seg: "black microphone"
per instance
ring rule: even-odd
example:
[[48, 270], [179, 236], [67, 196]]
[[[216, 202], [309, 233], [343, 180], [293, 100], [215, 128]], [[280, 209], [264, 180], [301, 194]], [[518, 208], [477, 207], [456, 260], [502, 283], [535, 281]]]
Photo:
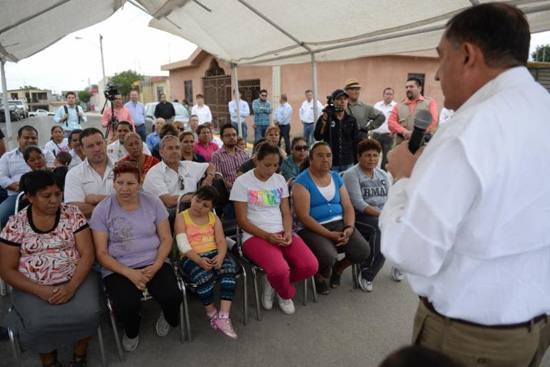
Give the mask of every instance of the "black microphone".
[[423, 142], [425, 130], [429, 127], [433, 120], [433, 117], [429, 110], [420, 110], [416, 112], [414, 120], [414, 129], [409, 142], [409, 150], [413, 155], [419, 149]]

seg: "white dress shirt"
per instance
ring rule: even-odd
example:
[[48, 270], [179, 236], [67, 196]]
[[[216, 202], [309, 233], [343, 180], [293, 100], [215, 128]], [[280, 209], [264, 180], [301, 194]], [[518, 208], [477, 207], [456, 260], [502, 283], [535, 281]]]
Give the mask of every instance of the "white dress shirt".
[[203, 105], [202, 107], [196, 105], [192, 107], [191, 115], [197, 115], [197, 116], [199, 120], [199, 125], [201, 125], [206, 122], [212, 122], [212, 115], [210, 109], [207, 105]]
[[[162, 161], [151, 168], [147, 174], [143, 186], [143, 190], [159, 197], [166, 194], [175, 195], [180, 195], [196, 191], [200, 180], [204, 175], [210, 163], [200, 163], [189, 161], [179, 161], [178, 174]], [[181, 190], [180, 177], [184, 180], [184, 188]]]
[[524, 322], [550, 311], [550, 152], [545, 134], [532, 134], [546, 129], [550, 112], [550, 95], [540, 84], [536, 83], [525, 67], [517, 67], [504, 72], [477, 91], [454, 113], [453, 123], [441, 126], [417, 162], [410, 178], [401, 179], [391, 188], [379, 222], [382, 233], [382, 251], [388, 260], [407, 273], [413, 290], [431, 301], [437, 311], [446, 316], [486, 325], [503, 325]]
[[[306, 99], [302, 104], [299, 113], [300, 120], [305, 123], [313, 123], [314, 121], [313, 100], [309, 102]], [[318, 110], [317, 112], [319, 117], [322, 114], [323, 106], [321, 102], [317, 101]]]
[[373, 133], [385, 134], [390, 133], [390, 131], [388, 127], [388, 121], [392, 110], [397, 103], [398, 102], [392, 101], [391, 100], [390, 104], [386, 105], [383, 100], [378, 102], [374, 105], [374, 108], [380, 111], [384, 114], [386, 118], [383, 124], [373, 131]]
[[82, 163], [72, 169], [69, 170], [66, 176], [65, 183], [64, 200], [66, 203], [77, 202], [85, 202], [85, 197], [90, 194], [101, 195], [109, 195], [114, 193], [113, 184], [113, 164], [108, 158], [106, 169], [102, 178], [92, 167], [86, 158]]
[[[241, 118], [240, 121], [242, 122], [246, 122], [246, 116], [247, 118], [250, 114], [250, 110], [249, 106], [247, 102], [241, 99], [239, 101], [239, 113]], [[233, 100], [228, 103], [228, 107], [230, 115], [230, 118], [232, 122], [238, 122], [238, 118], [236, 108], [236, 102], [237, 101]]]
[[[123, 144], [120, 143], [120, 140], [117, 140], [107, 146], [107, 154], [113, 163], [117, 162], [128, 155], [128, 153]], [[147, 144], [143, 143], [142, 153], [144, 154], [151, 155], [151, 152], [148, 147]]]
[[[19, 148], [19, 147], [5, 153], [0, 159], [0, 186], [5, 189], [13, 183], [19, 183], [21, 176], [25, 173], [31, 171], [30, 167], [26, 163], [23, 157], [23, 154]], [[54, 167], [54, 162], [55, 158], [52, 152], [44, 149], [42, 149], [46, 162], [46, 167]], [[19, 193], [15, 191], [7, 190], [8, 195], [15, 195]]]

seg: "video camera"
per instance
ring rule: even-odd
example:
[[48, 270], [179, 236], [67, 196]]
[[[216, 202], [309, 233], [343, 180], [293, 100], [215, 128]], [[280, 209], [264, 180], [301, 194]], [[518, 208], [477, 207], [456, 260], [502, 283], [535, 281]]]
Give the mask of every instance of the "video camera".
[[335, 107], [334, 104], [334, 100], [331, 94], [330, 96], [327, 96], [327, 104], [324, 110], [329, 116], [333, 116], [335, 113], [342, 112], [344, 108], [340, 107]]
[[120, 94], [117, 88], [117, 85], [111, 82], [109, 82], [108, 84], [107, 82], [106, 88], [104, 92], [104, 95], [107, 100], [111, 101], [111, 102], [115, 100], [115, 96], [119, 94]]

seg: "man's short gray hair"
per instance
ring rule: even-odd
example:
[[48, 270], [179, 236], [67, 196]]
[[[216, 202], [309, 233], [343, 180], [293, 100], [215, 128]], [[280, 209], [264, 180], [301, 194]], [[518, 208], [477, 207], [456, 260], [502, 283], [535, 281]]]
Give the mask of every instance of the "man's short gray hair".
[[172, 135], [168, 135], [164, 137], [163, 137], [161, 141], [160, 142], [159, 146], [159, 150], [163, 150], [165, 145], [168, 141], [174, 140], [178, 142], [179, 142], [178, 137]]

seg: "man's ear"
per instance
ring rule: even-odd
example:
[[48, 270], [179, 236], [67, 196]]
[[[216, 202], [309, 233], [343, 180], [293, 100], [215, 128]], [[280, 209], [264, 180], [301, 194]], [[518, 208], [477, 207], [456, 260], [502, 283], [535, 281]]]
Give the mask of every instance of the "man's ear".
[[479, 62], [482, 57], [481, 49], [476, 45], [468, 42], [464, 42], [461, 47], [461, 51], [463, 55], [463, 64], [464, 68], [469, 69], [475, 66]]

